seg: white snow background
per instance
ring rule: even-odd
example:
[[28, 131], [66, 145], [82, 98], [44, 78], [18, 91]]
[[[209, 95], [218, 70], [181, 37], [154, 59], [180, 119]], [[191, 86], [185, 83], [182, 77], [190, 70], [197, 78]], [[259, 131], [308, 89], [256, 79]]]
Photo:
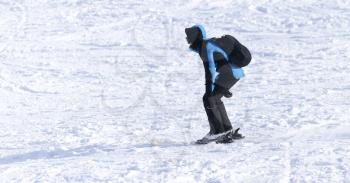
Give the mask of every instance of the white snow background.
[[[169, 182], [246, 183], [281, 182], [350, 183], [350, 0], [345, 0], [259, 0], [216, 1], [182, 0], [147, 1], [133, 0], [0, 0], [0, 182]], [[204, 70], [199, 56], [189, 51], [185, 37], [184, 28], [199, 23], [205, 26], [209, 37], [217, 37], [227, 33], [233, 35], [251, 50], [253, 57], [251, 64], [245, 68], [246, 76], [232, 88], [233, 98], [223, 99], [234, 127], [240, 127], [246, 139], [229, 144], [211, 144], [200, 146], [191, 143], [207, 134], [209, 127], [202, 103], [202, 96], [204, 92]]]

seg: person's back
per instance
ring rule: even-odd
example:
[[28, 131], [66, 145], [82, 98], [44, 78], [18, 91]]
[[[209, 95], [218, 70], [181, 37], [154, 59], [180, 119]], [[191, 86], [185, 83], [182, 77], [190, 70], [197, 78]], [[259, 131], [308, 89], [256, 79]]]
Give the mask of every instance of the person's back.
[[211, 141], [216, 141], [219, 143], [225, 143], [232, 142], [233, 139], [242, 138], [244, 137], [238, 133], [239, 127], [234, 133], [232, 130], [232, 126], [227, 114], [223, 103], [221, 100], [222, 96], [229, 97], [233, 95], [228, 91], [238, 80], [244, 76], [243, 67], [249, 64], [251, 57], [249, 50], [241, 44], [233, 37], [229, 35], [222, 36], [221, 38], [216, 38], [206, 39], [206, 34], [203, 26], [198, 25], [185, 29], [186, 37], [187, 40], [190, 45], [190, 49], [198, 53], [202, 59], [205, 72], [206, 89], [203, 98], [203, 103], [207, 114], [210, 127], [209, 133], [203, 138], [196, 143], [207, 143]]

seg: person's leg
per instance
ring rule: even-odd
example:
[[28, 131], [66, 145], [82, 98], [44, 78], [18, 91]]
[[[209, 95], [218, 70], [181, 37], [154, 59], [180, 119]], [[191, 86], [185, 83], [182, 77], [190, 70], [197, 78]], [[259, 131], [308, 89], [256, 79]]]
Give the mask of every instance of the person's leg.
[[[222, 93], [222, 95], [224, 95], [228, 93], [230, 88], [235, 85], [238, 81], [238, 79], [235, 79], [233, 76], [232, 71], [230, 65], [226, 64], [223, 64], [218, 70], [219, 74], [218, 77], [216, 89], [215, 88], [214, 93]], [[222, 101], [220, 100], [219, 104], [217, 105], [221, 115], [222, 121], [225, 131], [232, 130], [232, 126], [228, 116], [224, 105]]]
[[226, 89], [219, 87], [218, 86], [216, 90], [214, 90], [214, 95], [218, 97], [217, 100], [217, 105], [216, 103], [217, 110], [219, 113], [221, 117], [221, 124], [224, 131], [232, 130], [232, 126], [226, 111], [224, 104], [221, 99], [223, 95], [226, 90]]
[[208, 118], [208, 119], [210, 126], [210, 134], [218, 134], [227, 131], [226, 129], [228, 129], [230, 124], [229, 122], [227, 125], [227, 119], [224, 119], [222, 113], [222, 107], [223, 103], [222, 103], [221, 99], [223, 96], [222, 92], [220, 92], [216, 87], [212, 93], [210, 90], [207, 90], [203, 97], [203, 102]]
[[216, 134], [215, 121], [215, 117], [211, 110], [208, 109], [209, 104], [208, 97], [209, 94], [207, 93], [205, 93], [203, 97], [203, 104], [208, 118], [210, 129], [209, 133], [210, 135], [215, 134]]
[[227, 114], [224, 104], [221, 102], [222, 103], [218, 105], [218, 111], [220, 112], [222, 120], [222, 125], [223, 123], [224, 129], [225, 131], [232, 130], [232, 126]]
[[221, 102], [220, 97], [221, 99], [222, 95], [217, 93], [212, 93], [208, 96], [207, 101], [206, 111], [207, 110], [208, 110], [211, 118], [212, 123], [215, 130], [215, 134], [218, 134], [226, 131], [225, 128], [225, 126], [223, 124], [223, 119], [220, 110], [219, 106]]

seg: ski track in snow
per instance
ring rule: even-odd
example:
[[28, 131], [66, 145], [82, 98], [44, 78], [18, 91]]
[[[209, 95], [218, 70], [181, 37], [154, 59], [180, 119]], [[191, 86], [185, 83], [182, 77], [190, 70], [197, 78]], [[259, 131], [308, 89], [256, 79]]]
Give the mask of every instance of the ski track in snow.
[[[242, 1], [137, 1], [47, 0], [33, 1], [21, 0], [15, 1], [1, 0], [0, 8], [0, 182], [205, 182], [209, 183], [226, 182], [325, 182], [350, 182], [350, 67], [350, 2], [345, 0], [333, 1], [284, 1], [280, 0]], [[187, 49], [184, 28], [197, 23], [205, 24], [209, 37], [230, 34], [236, 37], [252, 51], [253, 61], [246, 69], [246, 76], [232, 90], [234, 99], [223, 99], [234, 127], [240, 127], [246, 139], [228, 145], [214, 144], [196, 146], [191, 143], [207, 133], [208, 125], [202, 105], [202, 96], [204, 92], [204, 73], [200, 59]]]

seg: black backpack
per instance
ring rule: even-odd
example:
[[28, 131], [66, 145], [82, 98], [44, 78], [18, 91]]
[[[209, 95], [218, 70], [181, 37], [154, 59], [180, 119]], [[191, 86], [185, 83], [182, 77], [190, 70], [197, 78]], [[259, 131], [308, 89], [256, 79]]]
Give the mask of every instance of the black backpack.
[[213, 39], [216, 44], [226, 52], [229, 58], [229, 61], [239, 67], [244, 67], [248, 65], [250, 63], [251, 59], [251, 54], [249, 50], [236, 39], [233, 36], [229, 35], [225, 35], [220, 38], [215, 38]]

